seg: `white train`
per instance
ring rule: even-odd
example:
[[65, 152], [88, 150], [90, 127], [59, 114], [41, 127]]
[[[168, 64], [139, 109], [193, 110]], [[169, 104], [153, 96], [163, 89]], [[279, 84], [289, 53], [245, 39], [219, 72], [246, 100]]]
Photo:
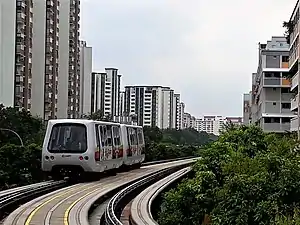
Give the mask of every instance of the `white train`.
[[71, 177], [95, 175], [107, 171], [115, 171], [119, 168], [129, 168], [133, 167], [138, 168], [145, 159], [145, 145], [143, 132], [143, 128], [139, 126], [81, 119], [56, 119], [54, 120], [49, 120], [43, 144], [42, 157], [42, 170], [48, 174], [54, 179], [61, 179], [65, 176]]

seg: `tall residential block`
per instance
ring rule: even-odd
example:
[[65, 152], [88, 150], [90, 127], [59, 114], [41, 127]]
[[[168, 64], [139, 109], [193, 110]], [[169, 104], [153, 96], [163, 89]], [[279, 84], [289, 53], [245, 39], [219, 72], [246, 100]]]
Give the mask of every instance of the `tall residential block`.
[[0, 0], [0, 104], [4, 104], [6, 106], [14, 106], [31, 110], [32, 88], [32, 52], [33, 18], [33, 5], [32, 0]]
[[253, 76], [253, 81], [251, 118], [252, 122], [260, 126], [265, 132], [284, 132], [290, 130], [290, 120], [294, 115], [290, 112], [291, 106], [290, 98], [292, 98], [292, 94], [290, 90], [291, 84], [288, 78], [289, 74], [288, 64], [289, 60], [289, 45], [288, 45], [285, 37], [274, 37], [265, 44], [259, 44], [259, 60], [257, 72]]
[[298, 119], [300, 115], [299, 108], [299, 86], [300, 88], [299, 81], [300, 83], [299, 74], [299, 53], [300, 49], [299, 42], [299, 13], [300, 15], [299, 8], [299, 0], [298, 0], [289, 21], [288, 21], [290, 29], [292, 31], [288, 38], [290, 46], [289, 51], [289, 64], [288, 66], [290, 74], [291, 80], [291, 90], [293, 94], [291, 102], [291, 109], [294, 114], [295, 114], [291, 121], [290, 131], [296, 131], [298, 130], [300, 125], [300, 121]]
[[46, 120], [53, 118], [79, 117], [80, 87], [79, 32], [79, 10], [80, 0], [0, 0], [0, 98], [0, 102], [7, 106], [14, 106], [30, 110], [33, 115], [38, 116]]
[[81, 41], [80, 50], [80, 102], [80, 115], [87, 115], [91, 113], [92, 101], [91, 97], [92, 89], [92, 47], [88, 47], [86, 42], [85, 41]]
[[250, 122], [251, 104], [251, 100], [250, 102], [251, 96], [251, 92], [249, 93], [244, 93], [243, 96], [243, 123], [244, 125], [248, 125], [252, 122]]
[[120, 109], [121, 100], [120, 95], [121, 75], [118, 74], [118, 69], [114, 68], [106, 68], [104, 73], [100, 73], [92, 72], [92, 82], [91, 107], [91, 111], [94, 112], [99, 111], [103, 113], [103, 115], [112, 117], [114, 119], [118, 118], [121, 114]]
[[144, 126], [156, 126], [162, 129], [170, 128], [174, 128], [179, 129], [179, 126], [181, 123], [180, 119], [183, 118], [179, 116], [180, 110], [180, 94], [174, 94], [174, 90], [168, 87], [156, 86], [125, 86], [125, 93], [124, 114], [128, 116], [136, 115], [137, 120], [137, 124]]
[[33, 0], [33, 38], [32, 57], [33, 61], [32, 68], [32, 106], [31, 113], [46, 120], [57, 117], [58, 86], [58, 66], [59, 37], [60, 35], [58, 27], [59, 23], [59, 2], [55, 0], [42, 1], [38, 0]]
[[59, 65], [58, 88], [58, 109], [57, 118], [78, 118], [80, 110], [79, 111], [80, 105], [80, 41], [79, 37], [80, 5], [80, 0], [59, 0], [59, 28], [58, 26], [59, 33], [59, 49], [58, 53], [59, 57], [58, 63]]

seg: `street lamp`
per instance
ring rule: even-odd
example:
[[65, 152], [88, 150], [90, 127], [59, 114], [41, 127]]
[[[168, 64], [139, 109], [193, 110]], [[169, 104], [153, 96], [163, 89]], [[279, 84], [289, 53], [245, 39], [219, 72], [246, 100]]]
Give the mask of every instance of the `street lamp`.
[[7, 131], [14, 133], [18, 138], [20, 141], [22, 147], [24, 147], [24, 145], [22, 139], [18, 133], [10, 129], [4, 128], [0, 128], [0, 130]]

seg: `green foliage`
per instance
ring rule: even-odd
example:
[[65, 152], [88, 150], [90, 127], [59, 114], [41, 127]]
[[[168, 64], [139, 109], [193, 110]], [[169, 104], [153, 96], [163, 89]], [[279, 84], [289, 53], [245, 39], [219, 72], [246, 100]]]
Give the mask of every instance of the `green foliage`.
[[180, 157], [195, 156], [199, 154], [199, 148], [213, 141], [211, 136], [204, 132], [200, 132], [200, 133], [193, 129], [178, 130], [174, 129], [166, 129], [162, 130], [157, 127], [144, 127], [144, 135], [146, 147], [146, 161], [153, 161], [158, 160], [178, 158]]
[[286, 29], [284, 34], [287, 40], [287, 43], [290, 44], [290, 36], [292, 33], [294, 29], [294, 23], [296, 22], [292, 21], [284, 21], [283, 23], [283, 27]]
[[291, 135], [280, 135], [263, 133], [262, 130], [255, 126], [240, 126], [238, 127], [230, 127], [222, 134], [218, 140], [204, 148], [200, 153], [201, 158], [193, 167], [193, 178], [184, 181], [176, 188], [165, 194], [162, 209], [159, 215], [159, 224], [169, 225], [174, 224], [201, 224], [205, 217], [205, 215], [209, 215], [213, 225], [225, 225], [229, 224], [242, 225], [275, 224], [279, 225], [290, 224], [299, 224], [300, 218], [298, 212], [300, 205], [300, 155], [295, 138]]
[[31, 144], [30, 146], [24, 147], [17, 145], [6, 145], [0, 148], [0, 190], [5, 189], [11, 187], [15, 185], [23, 185], [35, 182], [41, 181], [44, 177], [40, 168], [41, 164], [41, 148], [35, 144]]
[[112, 121], [113, 119], [111, 115], [104, 115], [102, 111], [100, 110], [97, 111], [88, 115], [83, 115], [83, 118], [91, 120], [106, 121]]
[[[18, 133], [22, 139], [25, 145], [33, 143], [41, 144], [43, 140], [44, 132], [44, 125], [41, 119], [33, 117], [28, 111], [24, 110], [19, 110], [16, 108], [8, 107], [6, 108], [2, 105], [0, 105], [0, 128], [7, 128], [12, 130]], [[20, 145], [20, 141], [16, 135], [8, 131], [0, 130], [0, 147], [6, 144], [13, 144]]]

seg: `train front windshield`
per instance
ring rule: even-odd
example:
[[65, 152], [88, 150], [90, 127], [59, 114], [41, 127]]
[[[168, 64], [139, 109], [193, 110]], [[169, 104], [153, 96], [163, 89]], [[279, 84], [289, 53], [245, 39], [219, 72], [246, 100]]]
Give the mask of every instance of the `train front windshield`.
[[60, 124], [55, 124], [52, 128], [48, 146], [48, 151], [52, 153], [84, 153], [87, 149], [87, 130], [86, 126], [82, 124], [68, 123], [64, 123]]

